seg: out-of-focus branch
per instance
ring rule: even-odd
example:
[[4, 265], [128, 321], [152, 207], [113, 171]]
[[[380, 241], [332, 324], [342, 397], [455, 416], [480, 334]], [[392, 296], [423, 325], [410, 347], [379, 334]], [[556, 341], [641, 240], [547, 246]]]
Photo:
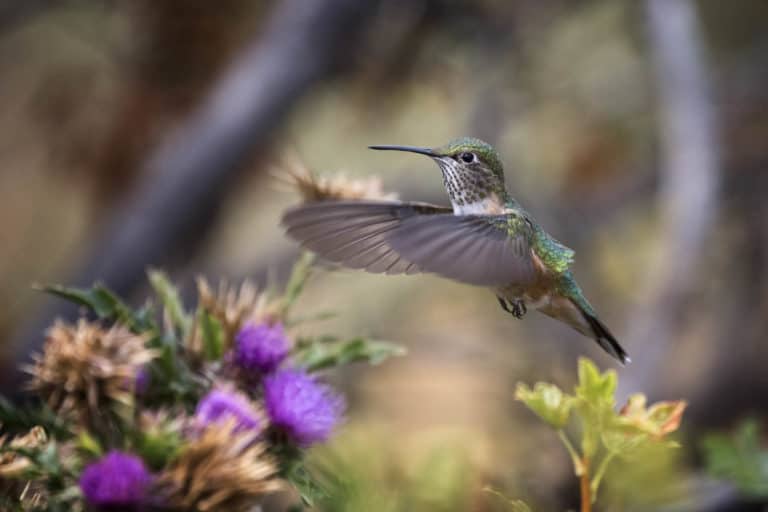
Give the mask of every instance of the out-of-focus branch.
[[[265, 146], [291, 106], [314, 84], [338, 68], [342, 56], [351, 48], [364, 27], [367, 16], [376, 8], [377, 2], [361, 2], [357, 0], [287, 0], [279, 3], [261, 36], [246, 48], [220, 80], [204, 103], [147, 161], [140, 181], [109, 221], [103, 234], [93, 246], [75, 280], [76, 284], [85, 285], [100, 279], [120, 294], [127, 294], [143, 276], [147, 266], [166, 264], [171, 256], [179, 256], [190, 241], [202, 238], [199, 233], [215, 213], [230, 185], [256, 149]], [[42, 330], [49, 320], [65, 311], [56, 306], [23, 330], [17, 346], [17, 363], [40, 345]]]
[[719, 152], [709, 80], [695, 3], [688, 0], [646, 0], [649, 37], [658, 88], [662, 154], [659, 198], [661, 213], [660, 263], [648, 280], [649, 286], [636, 314], [630, 320], [627, 348], [634, 358], [621, 380], [620, 395], [625, 396], [632, 390], [648, 388], [662, 369], [665, 355], [677, 329], [679, 314], [692, 287], [707, 237], [717, 212], [718, 168]]
[[52, 0], [2, 0], [0, 3], [0, 33], [13, 29], [17, 25], [34, 16], [60, 4], [62, 2], [56, 2]]

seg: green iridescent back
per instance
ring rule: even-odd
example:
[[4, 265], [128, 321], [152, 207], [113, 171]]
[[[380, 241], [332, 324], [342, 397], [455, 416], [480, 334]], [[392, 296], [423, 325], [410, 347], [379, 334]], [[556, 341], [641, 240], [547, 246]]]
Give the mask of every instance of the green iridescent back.
[[524, 233], [529, 240], [531, 247], [547, 268], [554, 273], [559, 274], [566, 273], [573, 262], [575, 253], [572, 249], [564, 245], [550, 235], [514, 200], [510, 198], [506, 206], [511, 213], [507, 213], [507, 229], [512, 233]]

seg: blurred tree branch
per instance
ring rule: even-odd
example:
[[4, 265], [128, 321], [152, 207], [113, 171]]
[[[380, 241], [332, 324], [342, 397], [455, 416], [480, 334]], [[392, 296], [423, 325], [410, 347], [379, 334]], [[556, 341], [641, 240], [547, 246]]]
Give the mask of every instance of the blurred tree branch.
[[[140, 180], [107, 222], [103, 235], [96, 240], [74, 280], [74, 284], [85, 285], [100, 279], [120, 294], [127, 294], [143, 276], [147, 265], [165, 265], [173, 257], [180, 257], [210, 224], [229, 187], [258, 147], [266, 147], [276, 129], [297, 99], [316, 83], [338, 69], [343, 56], [353, 48], [377, 2], [360, 2], [356, 0], [288, 0], [278, 3], [262, 34], [242, 51], [197, 111], [151, 155], [145, 164]], [[23, 329], [15, 345], [15, 365], [42, 343], [42, 331], [53, 316], [73, 316], [75, 312], [54, 304]], [[7, 371], [3, 389], [12, 389], [18, 375]]]
[[60, 4], [62, 2], [56, 2], [52, 0], [2, 0], [0, 3], [0, 33], [11, 30], [17, 25], [32, 17]]
[[635, 315], [630, 320], [627, 348], [635, 357], [633, 364], [628, 367], [619, 389], [619, 396], [626, 396], [631, 390], [645, 389], [653, 395], [653, 388], [680, 323], [680, 314], [695, 281], [706, 241], [718, 210], [718, 164], [720, 157], [719, 142], [715, 130], [715, 117], [696, 4], [690, 1], [647, 0], [646, 5], [649, 36], [658, 87], [662, 156], [659, 191], [661, 236], [659, 264]]

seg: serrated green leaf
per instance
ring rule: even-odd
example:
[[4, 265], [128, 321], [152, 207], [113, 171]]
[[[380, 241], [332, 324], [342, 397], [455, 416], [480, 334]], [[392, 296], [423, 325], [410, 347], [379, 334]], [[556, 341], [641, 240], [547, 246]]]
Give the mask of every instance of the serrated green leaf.
[[374, 365], [378, 364], [390, 357], [404, 355], [406, 351], [403, 347], [389, 342], [370, 340], [363, 338], [355, 338], [350, 340], [334, 341], [317, 341], [303, 346], [294, 352], [293, 358], [296, 363], [311, 372], [323, 369], [349, 364], [355, 362], [364, 361]]
[[574, 399], [570, 396], [564, 393], [556, 385], [540, 382], [535, 384], [532, 390], [526, 384], [519, 383], [516, 390], [515, 398], [521, 401], [544, 421], [556, 429], [562, 429], [568, 423]]
[[601, 374], [593, 362], [586, 358], [580, 358], [578, 367], [579, 384], [575, 387], [575, 395], [576, 399], [574, 407], [582, 423], [582, 432], [581, 449], [584, 456], [591, 458], [596, 454], [601, 442], [601, 433], [603, 429], [617, 414], [614, 410], [615, 400], [614, 395], [617, 383], [617, 376], [615, 371], [609, 370]]
[[177, 288], [163, 271], [153, 269], [148, 271], [149, 281], [172, 324], [178, 331], [182, 337], [187, 335], [191, 326], [191, 318], [186, 313]]
[[579, 358], [578, 370], [579, 383], [575, 390], [576, 395], [593, 404], [606, 404], [613, 407], [614, 401], [614, 395], [617, 384], [617, 376], [615, 370], [609, 370], [601, 374], [593, 362], [586, 358]]
[[143, 332], [153, 327], [153, 321], [149, 310], [143, 309], [136, 313], [114, 293], [101, 283], [96, 283], [92, 288], [80, 288], [57, 285], [49, 285], [39, 288], [45, 292], [65, 299], [88, 308], [96, 314], [100, 319], [119, 322], [125, 325], [135, 332]]

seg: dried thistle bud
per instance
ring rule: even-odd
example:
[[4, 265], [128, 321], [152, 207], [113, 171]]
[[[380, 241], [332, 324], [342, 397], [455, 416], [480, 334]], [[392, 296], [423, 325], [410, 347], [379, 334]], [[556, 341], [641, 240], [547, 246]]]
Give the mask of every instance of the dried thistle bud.
[[223, 510], [244, 512], [252, 510], [261, 497], [283, 489], [283, 483], [276, 478], [278, 466], [266, 452], [268, 446], [258, 441], [259, 431], [238, 429], [237, 421], [213, 422], [199, 434], [188, 441], [170, 467], [159, 475], [157, 481], [157, 494], [165, 505], [173, 509], [202, 511]]
[[75, 326], [57, 321], [48, 331], [43, 353], [33, 356], [34, 363], [25, 368], [33, 377], [27, 387], [38, 394], [55, 410], [61, 413], [77, 412], [84, 413], [95, 413], [102, 407], [112, 402], [129, 406], [133, 404], [135, 379], [142, 367], [158, 355], [157, 351], [145, 347], [145, 337], [131, 332], [127, 328], [117, 326], [107, 330], [81, 319]]
[[371, 199], [390, 200], [397, 199], [397, 195], [393, 193], [387, 193], [383, 190], [381, 181], [377, 176], [364, 179], [351, 179], [341, 175], [336, 175], [331, 177], [317, 176], [299, 159], [294, 157], [284, 161], [279, 172], [275, 173], [276, 178], [281, 182], [298, 191], [304, 202], [311, 202], [329, 200], [342, 200]]
[[7, 478], [13, 478], [18, 476], [31, 467], [31, 461], [26, 457], [15, 452], [15, 450], [22, 449], [30, 450], [38, 448], [47, 442], [47, 437], [43, 428], [39, 426], [35, 426], [28, 432], [22, 436], [17, 436], [10, 440], [5, 436], [0, 436], [0, 447], [4, 449], [0, 453], [0, 477]]

